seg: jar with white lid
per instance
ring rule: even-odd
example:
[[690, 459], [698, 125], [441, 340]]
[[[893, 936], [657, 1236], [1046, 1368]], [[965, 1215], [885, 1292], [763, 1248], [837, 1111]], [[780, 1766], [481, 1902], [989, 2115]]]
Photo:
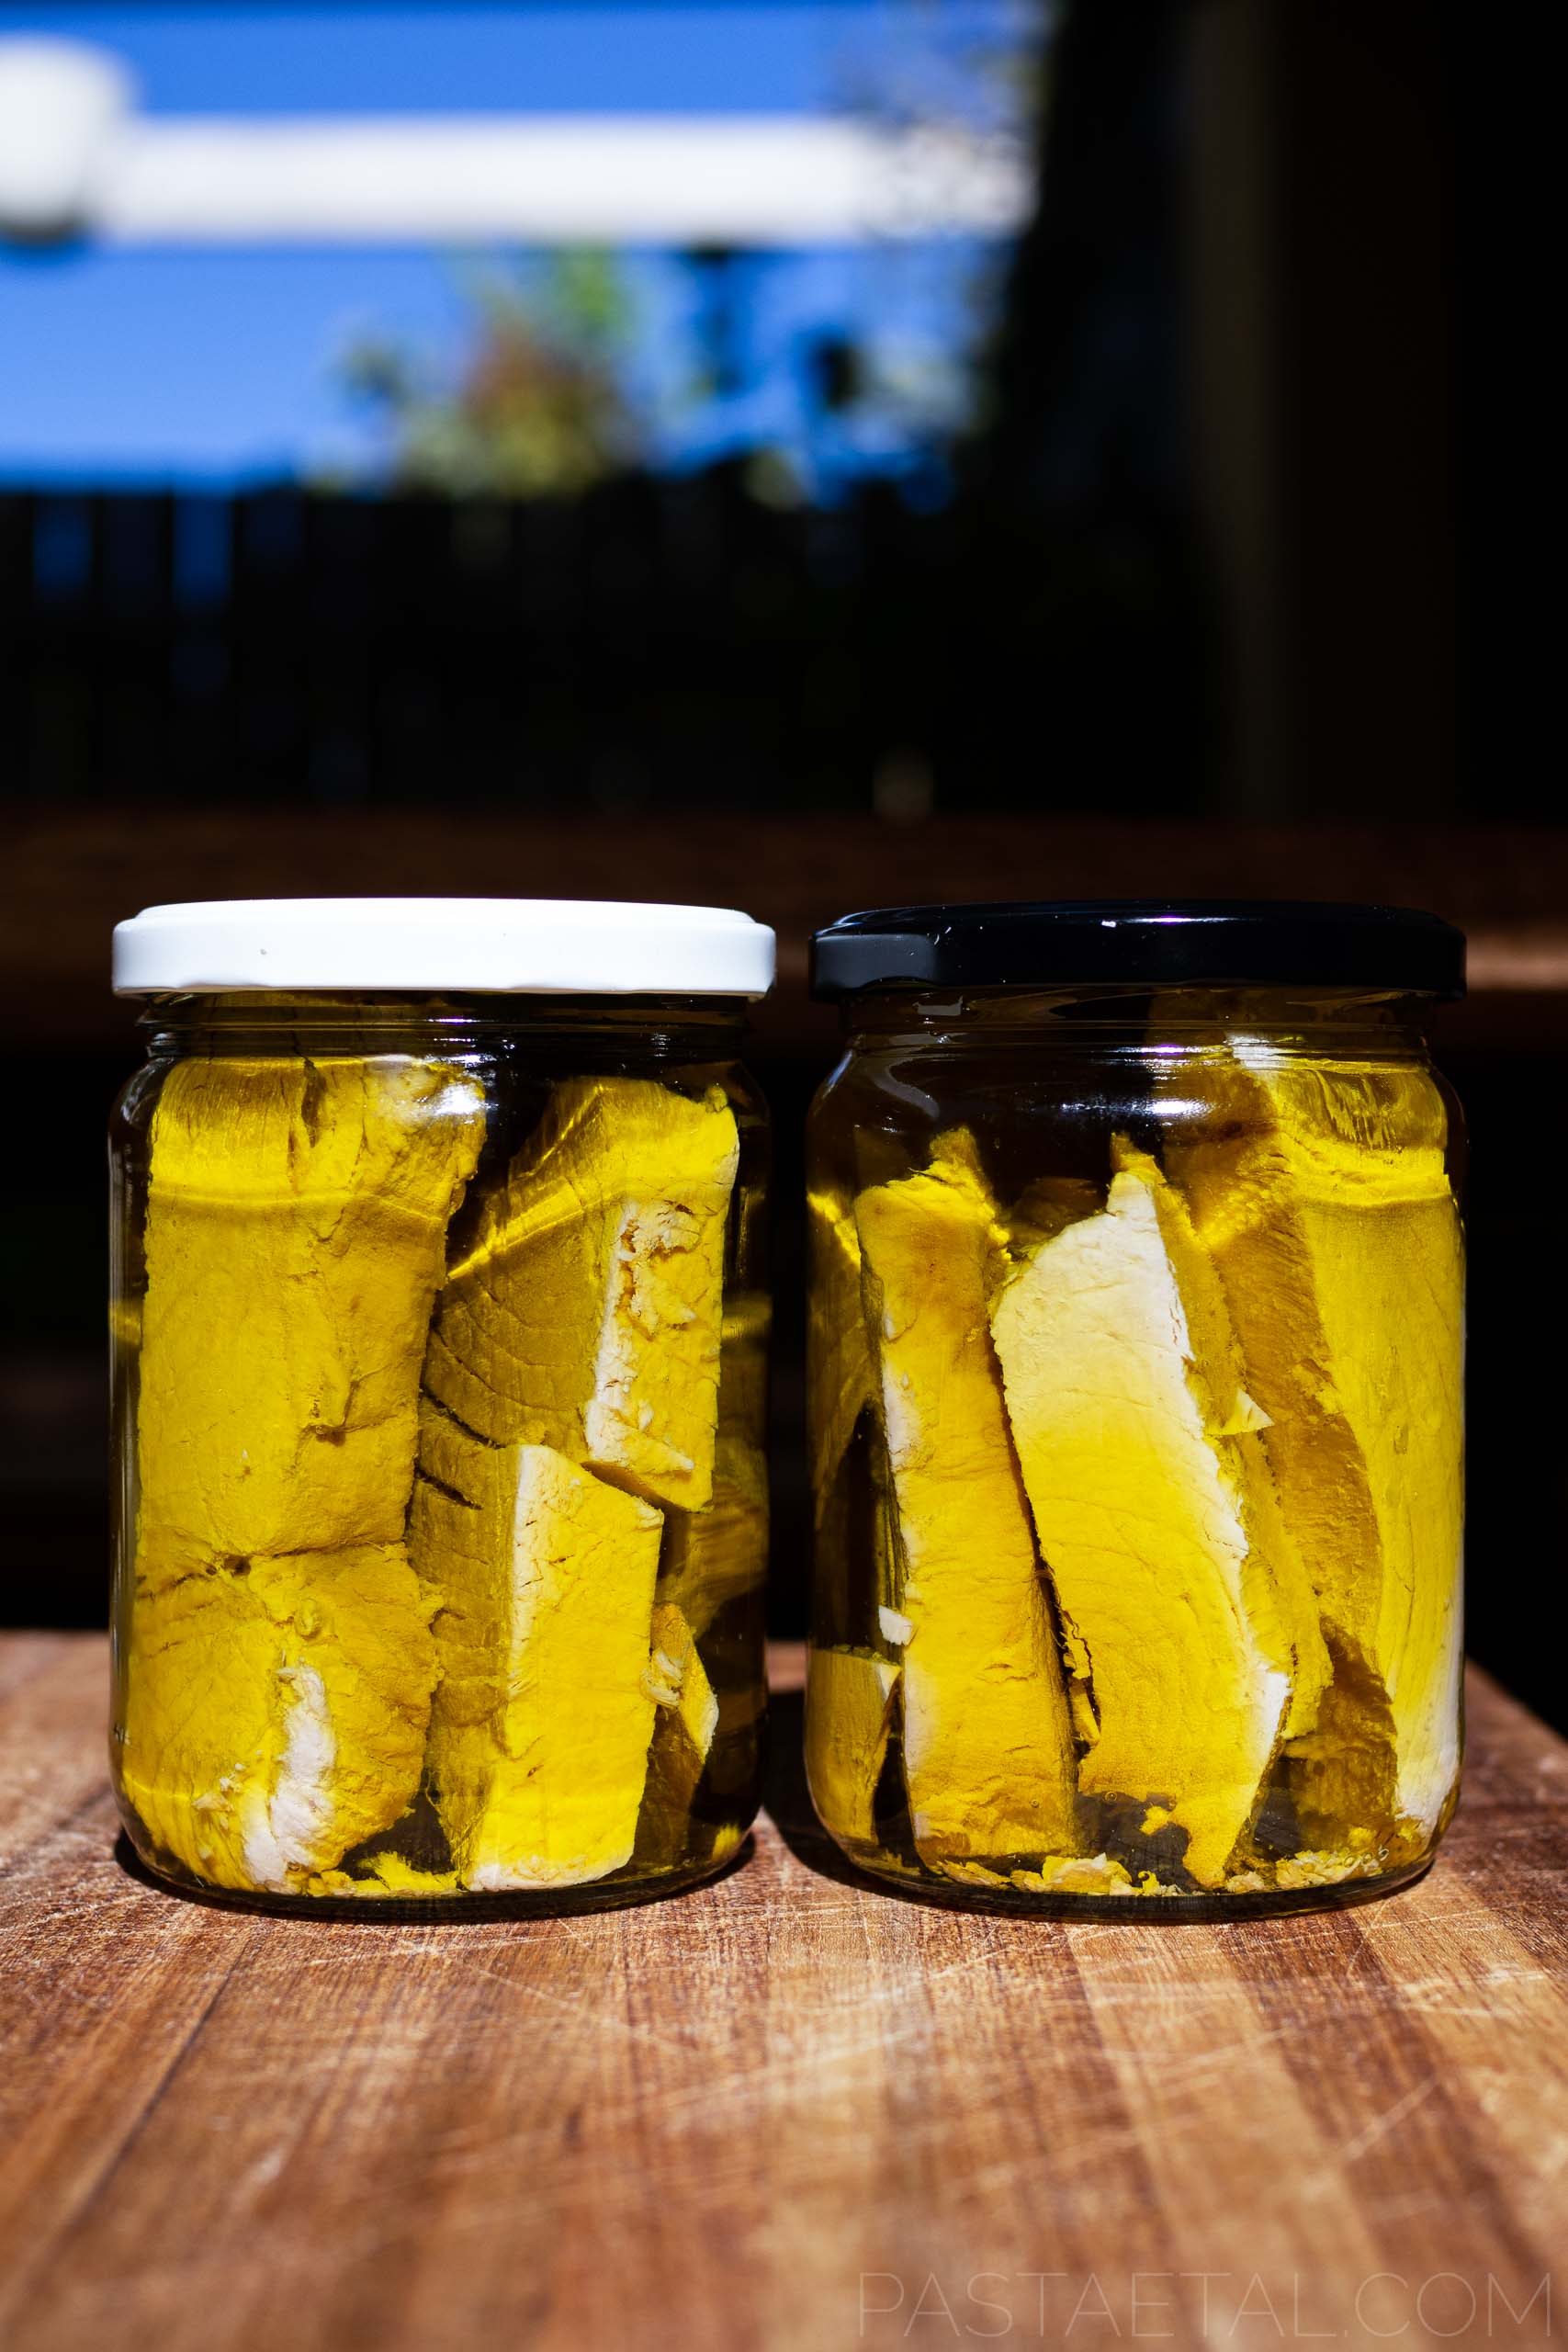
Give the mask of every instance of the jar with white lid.
[[1434, 916], [1379, 907], [1159, 900], [905, 908], [847, 917], [816, 937], [816, 989], [843, 1005], [845, 1055], [814, 1104], [807, 1144], [813, 1261], [808, 1330], [817, 1566], [807, 1714], [807, 1772], [822, 1820], [855, 1861], [897, 1885], [955, 1901], [1069, 1916], [1230, 1917], [1360, 1901], [1423, 1871], [1453, 1809], [1461, 1755], [1463, 1272], [1461, 1114], [1426, 1055], [1425, 1009], [1463, 989], [1463, 937]]
[[148, 1058], [116, 1106], [110, 1148], [115, 1544], [113, 1770], [124, 1823], [141, 1860], [164, 1881], [254, 1905], [544, 1908], [633, 1900], [708, 1875], [739, 1849], [757, 1804], [764, 1707], [767, 1114], [739, 1058], [746, 1005], [772, 985], [773, 933], [728, 910], [540, 900], [262, 900], [150, 909], [115, 932], [116, 991], [147, 999]]

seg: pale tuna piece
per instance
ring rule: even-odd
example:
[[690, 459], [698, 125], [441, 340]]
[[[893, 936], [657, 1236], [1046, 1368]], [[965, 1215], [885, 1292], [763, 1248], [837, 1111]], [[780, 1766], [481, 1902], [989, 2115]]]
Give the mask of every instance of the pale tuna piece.
[[1130, 1153], [1101, 1213], [1075, 1223], [1041, 1247], [998, 1297], [992, 1320], [1014, 1438], [1043, 1557], [1055, 1584], [1070, 1654], [1091, 1682], [1098, 1735], [1078, 1766], [1082, 1793], [1149, 1808], [1147, 1820], [1170, 1819], [1187, 1834], [1184, 1866], [1200, 1885], [1215, 1886], [1253, 1815], [1292, 1695], [1272, 1568], [1255, 1551], [1258, 1531], [1247, 1524], [1242, 1434], [1224, 1437], [1195, 1376], [1194, 1345], [1156, 1197], [1160, 1180], [1152, 1163]]
[[939, 1865], [955, 1859], [1074, 1851], [1074, 1747], [1060, 1659], [1009, 1429], [988, 1320], [990, 1296], [1006, 1269], [1005, 1236], [966, 1135], [940, 1138], [928, 1170], [862, 1192], [855, 1214], [864, 1260], [866, 1312], [878, 1359], [884, 1426], [894, 1493], [900, 1584], [896, 1609], [909, 1627], [903, 1649], [903, 1752], [913, 1841], [922, 1860]]
[[820, 1819], [833, 1836], [851, 1844], [876, 1843], [874, 1800], [886, 1761], [893, 1702], [901, 1668], [870, 1651], [813, 1646], [809, 1655], [806, 1704], [805, 1758], [810, 1794]]
[[430, 1766], [436, 1804], [462, 1884], [476, 1890], [563, 1886], [595, 1881], [622, 1866], [632, 1855], [656, 1710], [649, 1684], [649, 1638], [662, 1521], [658, 1510], [543, 1445], [491, 1446], [473, 1438], [430, 1404], [423, 1409], [421, 1466], [409, 1525], [411, 1555], [439, 1600], [434, 1624], [442, 1673], [431, 1721]]
[[166, 1537], [239, 1558], [401, 1541], [413, 1470], [420, 1370], [433, 1301], [443, 1272], [446, 1226], [475, 1165], [485, 1130], [482, 1091], [469, 1078], [442, 1065], [390, 1057], [367, 1059], [186, 1059], [167, 1075], [152, 1118], [138, 1415], [139, 1541], [156, 1553]]
[[726, 1229], [739, 1154], [736, 1118], [717, 1088], [697, 1102], [642, 1079], [604, 1078], [565, 1080], [487, 1206], [472, 1246], [449, 1272], [432, 1333], [424, 1372], [425, 1388], [462, 1423], [493, 1443], [545, 1445], [635, 1492], [694, 1510], [712, 1498], [719, 1376]]
[[1310, 1577], [1280, 1505], [1264, 1438], [1269, 1418], [1246, 1387], [1243, 1356], [1216, 1269], [1192, 1222], [1186, 1203], [1154, 1159], [1119, 1137], [1113, 1140], [1113, 1166], [1136, 1177], [1149, 1191], [1184, 1317], [1189, 1347], [1188, 1383], [1223, 1474], [1235, 1495], [1247, 1537], [1242, 1596], [1256, 1638], [1271, 1662], [1291, 1678], [1291, 1695], [1281, 1736], [1297, 1736], [1315, 1726], [1333, 1672]]
[[155, 1848], [198, 1877], [226, 1889], [292, 1893], [364, 1840], [389, 1828], [412, 1804], [420, 1781], [436, 1664], [426, 1599], [400, 1544], [222, 1563], [172, 1545], [133, 1600], [133, 1642], [118, 1776], [122, 1792]]
[[1461, 1642], [1463, 1259], [1461, 1229], [1444, 1160], [1448, 1114], [1428, 1073], [1401, 1065], [1312, 1067], [1260, 1041], [1235, 1035], [1208, 1052], [1184, 1055], [1171, 1083], [1194, 1110], [1173, 1128], [1167, 1159], [1218, 1271], [1243, 1349], [1248, 1388], [1269, 1419], [1263, 1441], [1314, 1587], [1336, 1672], [1314, 1733], [1302, 1742], [1291, 1767], [1303, 1828], [1312, 1842], [1335, 1847], [1346, 1837], [1420, 1847], [1438, 1825], [1458, 1778]]

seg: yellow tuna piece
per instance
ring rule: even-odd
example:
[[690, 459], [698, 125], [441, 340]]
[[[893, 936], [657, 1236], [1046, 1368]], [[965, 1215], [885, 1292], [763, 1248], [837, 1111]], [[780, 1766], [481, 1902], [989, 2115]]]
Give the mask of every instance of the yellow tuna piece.
[[678, 1728], [699, 1769], [707, 1758], [719, 1720], [718, 1703], [698, 1652], [694, 1633], [678, 1606], [664, 1601], [654, 1607], [647, 1681], [656, 1703]]
[[1081, 1857], [1047, 1858], [1039, 1871], [1018, 1870], [1010, 1873], [1010, 1883], [1022, 1892], [1122, 1896], [1134, 1893], [1132, 1880], [1124, 1866], [1103, 1854]]
[[421, 1467], [409, 1523], [412, 1559], [439, 1598], [435, 1632], [442, 1669], [431, 1725], [430, 1763], [437, 1808], [463, 1884], [473, 1889], [570, 1885], [604, 1877], [631, 1858], [656, 1705], [648, 1687], [649, 1639], [662, 1521], [660, 1512], [542, 1445], [488, 1446], [427, 1404], [422, 1414]]
[[192, 1539], [212, 1555], [246, 1557], [400, 1541], [412, 1478], [419, 1372], [450, 1217], [483, 1142], [483, 1096], [474, 1081], [446, 1067], [390, 1057], [344, 1060], [186, 1060], [168, 1074], [152, 1122], [138, 1429], [141, 1540], [156, 1547], [164, 1535]]
[[720, 1706], [700, 1657], [693, 1630], [678, 1606], [661, 1601], [653, 1611], [647, 1684], [657, 1709], [649, 1755], [647, 1779], [634, 1853], [638, 1864], [654, 1870], [673, 1868], [685, 1858], [692, 1845], [690, 1820], [692, 1804], [719, 1727]]
[[175, 1546], [161, 1554], [134, 1602], [132, 1658], [119, 1770], [123, 1791], [155, 1845], [200, 1878], [227, 1888], [293, 1893], [362, 1840], [389, 1828], [413, 1799], [420, 1780], [436, 1661], [428, 1607], [400, 1544], [255, 1559], [238, 1568]]
[[660, 1582], [660, 1597], [682, 1609], [695, 1636], [701, 1639], [725, 1607], [740, 1596], [760, 1591], [765, 1582], [769, 1524], [766, 1458], [760, 1447], [721, 1429], [716, 1444], [712, 1500], [704, 1510], [671, 1518]]
[[767, 1301], [745, 1295], [727, 1305], [724, 1317], [721, 1373], [711, 1502], [699, 1510], [673, 1514], [668, 1523], [660, 1579], [660, 1600], [680, 1608], [695, 1638], [702, 1639], [722, 1610], [741, 1595], [761, 1593], [765, 1582], [769, 1528], [768, 1471], [762, 1439], [765, 1427]]
[[696, 1510], [712, 1498], [727, 1219], [738, 1165], [737, 1122], [719, 1089], [696, 1102], [650, 1080], [607, 1078], [564, 1081], [486, 1209], [472, 1248], [449, 1272], [426, 1360], [425, 1386], [460, 1421], [492, 1443], [546, 1445], [639, 1494]]
[[1008, 1426], [988, 1322], [989, 1298], [1006, 1266], [1002, 1230], [966, 1137], [942, 1139], [927, 1171], [862, 1192], [855, 1214], [865, 1261], [865, 1301], [879, 1351], [883, 1411], [903, 1574], [897, 1609], [911, 1629], [903, 1655], [904, 1759], [914, 1843], [923, 1860], [1074, 1850], [1074, 1749], [1060, 1662]]
[[1164, 1806], [1187, 1835], [1185, 1867], [1201, 1884], [1216, 1885], [1253, 1812], [1292, 1698], [1275, 1623], [1259, 1633], [1251, 1612], [1270, 1600], [1271, 1578], [1258, 1572], [1234, 1442], [1219, 1436], [1194, 1375], [1192, 1339], [1156, 1200], [1160, 1182], [1151, 1164], [1134, 1155], [1112, 1181], [1106, 1208], [1047, 1241], [999, 1296], [992, 1319], [1013, 1430], [1041, 1546], [1055, 1586], [1068, 1645], [1091, 1673], [1098, 1736], [1080, 1762], [1084, 1794]]
[[829, 1191], [812, 1189], [807, 1195], [810, 1299], [807, 1331], [807, 1369], [812, 1483], [817, 1520], [820, 1525], [861, 1414], [874, 1403], [878, 1385], [876, 1362], [862, 1310], [862, 1272], [860, 1240], [851, 1205]]
[[1270, 1419], [1263, 1437], [1285, 1510], [1314, 1583], [1337, 1678], [1315, 1732], [1301, 1746], [1296, 1796], [1307, 1836], [1326, 1848], [1357, 1828], [1423, 1840], [1438, 1822], [1458, 1772], [1458, 1685], [1461, 1665], [1462, 1238], [1444, 1160], [1448, 1120], [1440, 1093], [1427, 1073], [1401, 1067], [1307, 1067], [1264, 1044], [1237, 1035], [1226, 1048], [1186, 1056], [1170, 1083], [1202, 1113], [1175, 1130], [1167, 1156], [1221, 1276], [1247, 1363], [1248, 1389]]
[[869, 1844], [877, 1841], [873, 1801], [886, 1761], [894, 1694], [899, 1679], [900, 1668], [869, 1651], [813, 1646], [809, 1656], [806, 1705], [805, 1753], [808, 1785], [815, 1808], [830, 1833], [846, 1841]]
[[876, 1407], [880, 1386], [877, 1359], [863, 1311], [862, 1254], [852, 1205], [831, 1189], [818, 1188], [807, 1193], [810, 1285], [807, 1337], [808, 1449], [814, 1508], [814, 1633], [822, 1646], [853, 1645], [874, 1636], [877, 1606], [896, 1602], [898, 1574], [893, 1538], [890, 1478]]
[[411, 1899], [449, 1895], [462, 1892], [454, 1871], [431, 1871], [412, 1863], [395, 1849], [388, 1849], [356, 1861], [354, 1872], [337, 1870], [321, 1872], [310, 1883], [308, 1892], [342, 1899]]

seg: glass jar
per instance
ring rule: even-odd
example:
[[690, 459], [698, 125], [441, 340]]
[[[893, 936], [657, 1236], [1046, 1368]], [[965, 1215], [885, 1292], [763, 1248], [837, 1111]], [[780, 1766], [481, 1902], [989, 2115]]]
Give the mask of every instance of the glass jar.
[[141, 1860], [164, 1881], [271, 1906], [364, 1902], [535, 1909], [629, 1900], [705, 1877], [739, 1849], [757, 1804], [764, 1708], [766, 1112], [739, 1060], [744, 1002], [771, 983], [773, 933], [723, 910], [520, 901], [344, 900], [152, 909], [116, 931], [116, 989], [150, 997], [148, 1057], [113, 1114], [111, 1307], [116, 1525], [112, 1765], [124, 1825]]
[[815, 940], [816, 992], [843, 1000], [848, 1050], [815, 1102], [808, 1141], [810, 1425], [817, 1555], [807, 1724], [808, 1780], [823, 1823], [855, 1863], [909, 1890], [1019, 1910], [1205, 1918], [1354, 1902], [1408, 1881], [1427, 1865], [1454, 1805], [1461, 1751], [1463, 1280], [1459, 1107], [1427, 1060], [1422, 1005], [1462, 990], [1463, 937], [1431, 916], [1361, 907], [1113, 903], [901, 910], [845, 919]]

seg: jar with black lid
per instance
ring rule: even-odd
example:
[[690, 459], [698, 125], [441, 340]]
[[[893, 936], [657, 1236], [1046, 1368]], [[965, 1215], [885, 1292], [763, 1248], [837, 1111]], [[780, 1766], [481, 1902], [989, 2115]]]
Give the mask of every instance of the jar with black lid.
[[739, 1848], [757, 1803], [763, 1704], [766, 1114], [739, 1057], [746, 1003], [771, 984], [773, 933], [727, 910], [526, 900], [335, 899], [155, 907], [116, 932], [116, 989], [149, 1000], [147, 1058], [114, 1113], [111, 1313], [116, 1507], [114, 1776], [127, 1831], [143, 1861], [164, 1880], [252, 1904], [545, 1907], [631, 1899], [706, 1875]]
[[1405, 1882], [1427, 1865], [1455, 1802], [1461, 1755], [1463, 1270], [1461, 1116], [1422, 1040], [1425, 1008], [1463, 989], [1463, 938], [1432, 915], [1356, 905], [1115, 901], [892, 910], [849, 917], [816, 935], [814, 988], [842, 1003], [846, 1049], [810, 1115], [810, 1427], [817, 1556], [807, 1702], [807, 1770], [819, 1815], [854, 1861], [908, 1890], [1019, 1910], [1208, 1917], [1353, 1902]]

